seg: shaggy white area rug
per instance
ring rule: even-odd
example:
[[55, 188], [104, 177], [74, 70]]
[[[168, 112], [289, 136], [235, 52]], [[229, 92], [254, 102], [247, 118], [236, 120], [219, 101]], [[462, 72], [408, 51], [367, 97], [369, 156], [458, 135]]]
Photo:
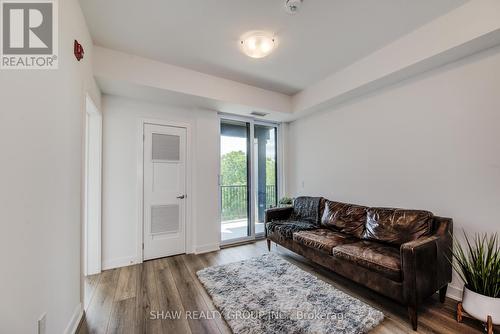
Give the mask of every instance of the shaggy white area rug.
[[259, 257], [219, 266], [208, 267], [197, 272], [198, 277], [212, 298], [214, 303], [234, 333], [342, 333], [346, 334], [365, 333], [379, 324], [385, 318], [382, 312], [320, 280], [274, 254], [270, 253]]

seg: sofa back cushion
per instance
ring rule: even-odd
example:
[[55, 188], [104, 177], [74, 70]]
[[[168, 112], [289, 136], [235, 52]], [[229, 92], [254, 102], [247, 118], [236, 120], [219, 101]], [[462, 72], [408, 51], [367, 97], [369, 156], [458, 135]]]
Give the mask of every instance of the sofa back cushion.
[[301, 197], [297, 197], [294, 201], [294, 210], [292, 214], [292, 219], [294, 220], [312, 223], [319, 226], [322, 197], [311, 197], [303, 196]]
[[431, 212], [419, 210], [411, 210], [388, 208], [369, 208], [367, 212], [367, 217], [366, 224], [363, 236], [364, 239], [381, 241], [399, 246], [404, 243], [418, 239], [419, 238], [431, 234], [433, 215]]
[[358, 238], [362, 238], [365, 227], [367, 215], [367, 207], [339, 202], [325, 200], [324, 210], [321, 221], [321, 225], [326, 228], [353, 236]]

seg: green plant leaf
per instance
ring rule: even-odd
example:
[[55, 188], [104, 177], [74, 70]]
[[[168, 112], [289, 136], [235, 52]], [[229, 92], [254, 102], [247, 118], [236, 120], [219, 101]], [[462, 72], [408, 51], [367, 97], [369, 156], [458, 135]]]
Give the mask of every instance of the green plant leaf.
[[464, 231], [464, 243], [461, 243], [454, 237], [451, 258], [448, 258], [453, 268], [461, 279], [464, 281], [468, 288], [475, 292], [489, 297], [500, 298], [500, 245], [498, 236], [496, 233], [492, 235], [482, 234], [475, 234], [472, 241]]

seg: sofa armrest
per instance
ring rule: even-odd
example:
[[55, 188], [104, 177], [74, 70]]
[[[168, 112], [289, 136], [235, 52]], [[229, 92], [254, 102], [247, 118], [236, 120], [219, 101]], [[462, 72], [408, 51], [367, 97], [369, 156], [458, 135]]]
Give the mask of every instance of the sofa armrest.
[[286, 207], [280, 207], [267, 209], [265, 212], [265, 221], [266, 223], [274, 220], [284, 220], [289, 219], [293, 211], [293, 206], [288, 206]]
[[285, 220], [289, 219], [293, 211], [293, 206], [289, 206], [285, 207], [279, 207], [267, 209], [265, 212], [265, 218], [264, 229], [265, 239], [266, 237], [267, 239], [268, 235], [267, 223], [272, 221], [275, 220]]
[[403, 275], [403, 293], [408, 304], [416, 306], [423, 300], [433, 294], [442, 287], [443, 282], [446, 282], [446, 278], [438, 277], [441, 270], [438, 269], [439, 266], [451, 266], [447, 261], [443, 263], [444, 253], [440, 254], [443, 250], [441, 244], [443, 241], [439, 235], [434, 235], [402, 244], [400, 249], [401, 253], [401, 264]]

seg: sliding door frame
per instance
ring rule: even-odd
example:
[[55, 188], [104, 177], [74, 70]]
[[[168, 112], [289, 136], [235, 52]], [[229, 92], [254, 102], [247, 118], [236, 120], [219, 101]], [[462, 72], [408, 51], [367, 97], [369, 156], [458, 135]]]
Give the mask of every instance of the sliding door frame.
[[[254, 161], [255, 157], [254, 152], [254, 125], [259, 125], [276, 127], [276, 171], [277, 203], [281, 195], [281, 188], [282, 172], [281, 165], [282, 161], [281, 148], [281, 123], [259, 120], [249, 117], [233, 115], [231, 114], [219, 113], [219, 132], [218, 139], [219, 143], [218, 148], [219, 151], [218, 156], [219, 161], [218, 166], [218, 200], [219, 244], [224, 246], [246, 242], [265, 238], [263, 234], [256, 236], [255, 229], [255, 216], [259, 214], [255, 211], [255, 200], [256, 180], [254, 179], [255, 171]], [[221, 122], [224, 120], [242, 122], [249, 124], [249, 137], [250, 143], [249, 147], [247, 176], [249, 174], [249, 182], [248, 203], [249, 207], [248, 222], [250, 226], [250, 235], [225, 241], [222, 240], [222, 235], [220, 231], [222, 220], [221, 214], [222, 210], [221, 173]]]

